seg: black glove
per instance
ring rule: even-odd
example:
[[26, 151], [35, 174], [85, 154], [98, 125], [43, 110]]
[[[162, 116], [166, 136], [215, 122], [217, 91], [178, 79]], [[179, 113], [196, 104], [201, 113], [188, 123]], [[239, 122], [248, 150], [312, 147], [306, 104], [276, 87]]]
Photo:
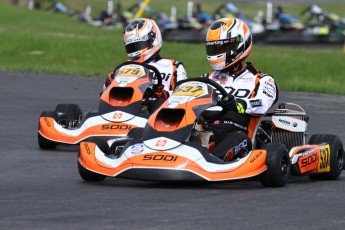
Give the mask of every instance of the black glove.
[[246, 110], [247, 106], [245, 101], [239, 98], [237, 100], [233, 95], [229, 94], [226, 98], [222, 98], [220, 104], [221, 102], [222, 107], [228, 111], [235, 111], [239, 113], [240, 114], [244, 114]]
[[156, 98], [162, 98], [167, 99], [169, 97], [169, 93], [168, 92], [164, 90], [164, 85], [162, 84], [158, 85], [153, 85], [152, 89], [153, 89], [154, 94]]
[[237, 111], [237, 102], [234, 96], [230, 94], [226, 97], [221, 99], [221, 104], [223, 108], [229, 111]]

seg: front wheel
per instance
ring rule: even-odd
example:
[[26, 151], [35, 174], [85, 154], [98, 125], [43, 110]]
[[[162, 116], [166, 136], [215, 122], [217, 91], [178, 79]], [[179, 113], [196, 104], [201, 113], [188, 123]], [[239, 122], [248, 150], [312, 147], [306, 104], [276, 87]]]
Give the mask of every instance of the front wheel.
[[284, 145], [276, 143], [272, 143], [268, 144], [266, 149], [267, 153], [266, 160], [267, 170], [262, 179], [261, 180], [262, 185], [266, 187], [283, 187], [287, 181], [289, 177], [290, 173], [290, 160], [287, 149]]
[[88, 170], [80, 164], [79, 160], [78, 163], [78, 170], [80, 175], [82, 179], [88, 182], [99, 182], [105, 180], [106, 176], [96, 173], [93, 172]]
[[344, 150], [343, 145], [339, 137], [335, 135], [325, 134], [313, 134], [309, 140], [309, 144], [321, 144], [325, 143], [329, 144], [330, 148], [330, 172], [310, 175], [310, 178], [314, 180], [335, 180], [339, 177], [342, 172], [344, 165]]
[[57, 145], [57, 143], [47, 139], [44, 137], [38, 132], [38, 143], [40, 148], [43, 149], [55, 149]]

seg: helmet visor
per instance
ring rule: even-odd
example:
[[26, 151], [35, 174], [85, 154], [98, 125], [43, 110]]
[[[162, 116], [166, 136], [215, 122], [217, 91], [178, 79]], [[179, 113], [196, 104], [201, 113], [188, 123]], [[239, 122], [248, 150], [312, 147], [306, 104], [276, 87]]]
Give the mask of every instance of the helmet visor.
[[126, 50], [127, 54], [133, 53], [149, 47], [149, 44], [147, 40], [145, 41], [143, 41], [133, 42], [125, 45]]
[[238, 39], [222, 39], [224, 40], [210, 41], [209, 41], [205, 43], [206, 47], [206, 54], [209, 56], [220, 55], [218, 54], [226, 53], [232, 51], [236, 51], [238, 47], [239, 43], [237, 40]]

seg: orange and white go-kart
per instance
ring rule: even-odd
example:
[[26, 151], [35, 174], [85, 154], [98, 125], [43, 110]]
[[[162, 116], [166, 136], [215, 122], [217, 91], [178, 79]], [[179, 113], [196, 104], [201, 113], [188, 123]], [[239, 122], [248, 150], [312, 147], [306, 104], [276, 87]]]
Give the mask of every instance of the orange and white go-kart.
[[43, 149], [53, 149], [59, 144], [68, 144], [73, 145], [87, 140], [107, 137], [118, 138], [126, 137], [130, 133], [134, 134], [140, 128], [144, 127], [147, 122], [150, 112], [146, 103], [143, 99], [146, 92], [153, 83], [161, 84], [162, 80], [159, 72], [155, 67], [145, 64], [127, 61], [121, 64], [114, 71], [114, 80], [102, 94], [99, 103], [98, 111], [89, 111], [83, 115], [79, 106], [75, 104], [58, 104], [54, 111], [46, 111], [42, 112], [39, 119], [38, 138], [39, 146]]
[[307, 145], [305, 142], [308, 118], [305, 112], [300, 106], [290, 103], [280, 103], [274, 111], [259, 118], [253, 118], [252, 125], [248, 134], [254, 147], [247, 155], [226, 163], [209, 152], [210, 142], [213, 132], [204, 130], [198, 121], [209, 107], [219, 105], [216, 91], [220, 92], [224, 99], [228, 95], [221, 86], [209, 79], [203, 78], [196, 78], [179, 82], [174, 92], [156, 112], [149, 117], [148, 122], [143, 131], [141, 139], [133, 139], [127, 142], [124, 146], [115, 140], [106, 145], [89, 142], [81, 142], [78, 160], [78, 167], [80, 175], [85, 181], [100, 181], [108, 177], [114, 177], [141, 180], [164, 181], [227, 181], [245, 179], [259, 179], [263, 185], [275, 187], [284, 186], [288, 179], [290, 174], [297, 176], [309, 176], [313, 179], [337, 179], [342, 172], [344, 153], [343, 146], [338, 136], [318, 134], [312, 136]]

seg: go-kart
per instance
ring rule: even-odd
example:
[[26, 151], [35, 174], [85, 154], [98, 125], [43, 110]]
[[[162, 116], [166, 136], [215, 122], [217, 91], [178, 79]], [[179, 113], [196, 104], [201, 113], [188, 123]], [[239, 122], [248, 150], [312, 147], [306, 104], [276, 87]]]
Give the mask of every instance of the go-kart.
[[[222, 100], [227, 100], [227, 93], [220, 85], [210, 79], [202, 78], [195, 78], [179, 81], [173, 93], [164, 104], [150, 116], [140, 139], [132, 139], [123, 144], [116, 140], [105, 144], [99, 143], [81, 142], [78, 160], [78, 166], [80, 177], [86, 181], [101, 181], [108, 177], [125, 178], [139, 180], [164, 181], [226, 181], [248, 179], [260, 180], [264, 186], [280, 187], [285, 185], [290, 175], [301, 176], [307, 175], [314, 179], [337, 179], [341, 174], [343, 167], [344, 150], [340, 139], [333, 135], [316, 134], [311, 137], [308, 144], [305, 143], [308, 117], [302, 107], [296, 104], [288, 103], [281, 103], [261, 117], [253, 117], [248, 130], [248, 136], [252, 142], [253, 148], [245, 155], [229, 162], [225, 162], [210, 153], [213, 131], [204, 131], [203, 124], [210, 118], [206, 116], [205, 110], [213, 106], [222, 105]], [[220, 91], [222, 98], [216, 98]]]
[[58, 104], [54, 111], [46, 111], [42, 112], [39, 119], [38, 136], [38, 143], [41, 149], [53, 149], [59, 144], [68, 144], [73, 145], [87, 140], [101, 138], [124, 138], [129, 134], [133, 136], [137, 135], [138, 129], [144, 127], [150, 114], [148, 103], [145, 99], [145, 94], [153, 84], [162, 84], [160, 72], [154, 67], [150, 65], [128, 61], [121, 64], [114, 71], [114, 80], [101, 95], [97, 111], [89, 111], [83, 114], [78, 104]]

